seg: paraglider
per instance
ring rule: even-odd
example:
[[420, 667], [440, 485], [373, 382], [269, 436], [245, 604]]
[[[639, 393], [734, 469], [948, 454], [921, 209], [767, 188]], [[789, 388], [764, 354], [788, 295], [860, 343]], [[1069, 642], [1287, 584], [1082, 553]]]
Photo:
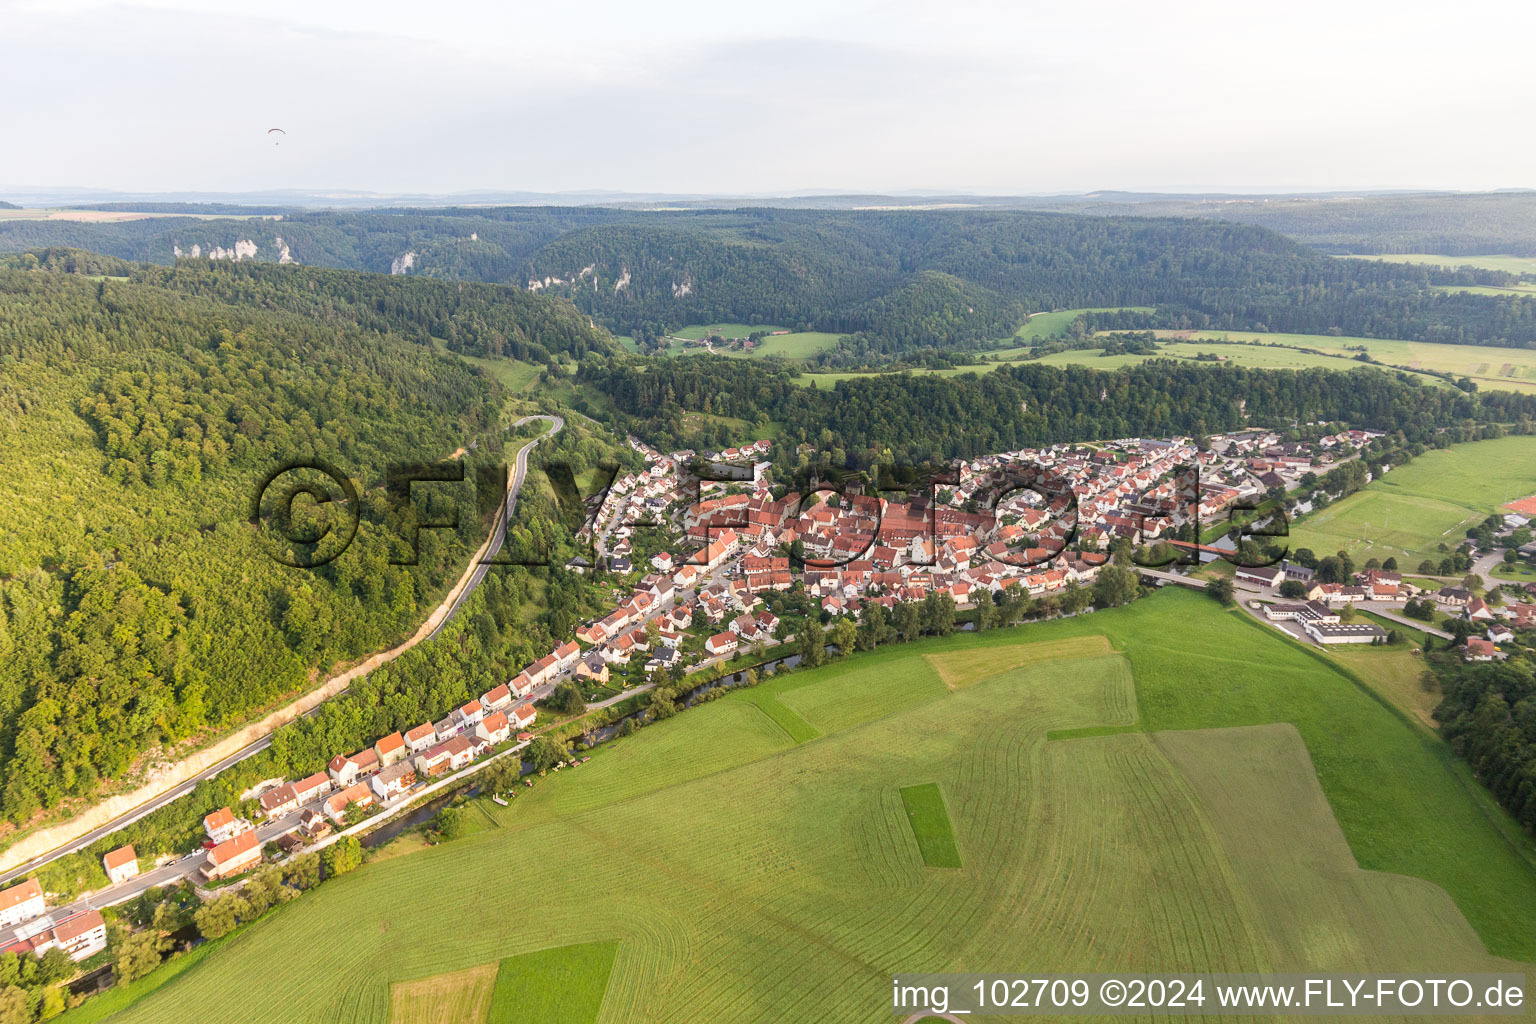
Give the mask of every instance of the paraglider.
[[[273, 128], [268, 130], [267, 133], [269, 137], [275, 133], [286, 136], [286, 132], [282, 129], [278, 128]], [[280, 145], [280, 140], [274, 140], [274, 145]]]

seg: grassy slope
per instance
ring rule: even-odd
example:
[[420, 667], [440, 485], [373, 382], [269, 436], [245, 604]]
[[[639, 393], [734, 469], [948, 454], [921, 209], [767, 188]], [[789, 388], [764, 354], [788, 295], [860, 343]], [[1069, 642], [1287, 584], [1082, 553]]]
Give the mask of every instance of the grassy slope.
[[1412, 571], [1424, 558], [1441, 559], [1440, 542], [1452, 548], [1465, 539], [1465, 529], [1498, 509], [1504, 503], [1536, 492], [1536, 438], [1513, 436], [1429, 452], [1409, 464], [1395, 469], [1357, 493], [1305, 517], [1290, 528], [1290, 548], [1310, 548], [1320, 556], [1345, 548], [1361, 563], [1368, 557], [1397, 557], [1402, 568]]
[[[1496, 812], [1439, 744], [1308, 651], [1197, 594], [1162, 593], [1119, 612], [890, 649], [762, 684], [825, 736], [797, 745], [745, 695], [716, 702], [643, 732], [492, 811], [507, 826], [445, 846], [364, 867], [232, 938], [225, 951], [130, 1009], [123, 1021], [179, 1020], [194, 1010], [232, 1021], [261, 1019], [262, 1010], [233, 995], [255, 962], [296, 1019], [385, 1021], [389, 984], [563, 944], [620, 940], [601, 1020], [878, 1020], [892, 970], [985, 970], [1025, 962], [1041, 969], [1495, 968], [1457, 907], [1497, 953], [1535, 958], [1536, 877], [1527, 840], [1508, 841]], [[935, 667], [1021, 642], [1102, 634], [1121, 653], [1028, 663], [951, 691]], [[953, 872], [925, 872], [898, 790], [920, 780], [940, 783], [966, 864]], [[1236, 728], [1236, 732], [1166, 737], [1140, 731], [1047, 743], [1046, 731], [1134, 723], [1150, 731]], [[1358, 865], [1429, 880], [1391, 878], [1355, 872]]]

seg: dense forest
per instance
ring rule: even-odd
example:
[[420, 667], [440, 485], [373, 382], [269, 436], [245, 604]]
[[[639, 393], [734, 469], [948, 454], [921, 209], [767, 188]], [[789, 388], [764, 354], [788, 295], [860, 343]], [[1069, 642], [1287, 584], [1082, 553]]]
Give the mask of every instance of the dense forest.
[[1154, 306], [1159, 327], [1282, 331], [1516, 346], [1536, 346], [1536, 298], [1439, 292], [1433, 284], [1505, 285], [1516, 279], [1506, 272], [1441, 269], [1332, 258], [1264, 227], [1218, 221], [1137, 216], [1090, 216], [1011, 210], [854, 211], [777, 209], [647, 212], [587, 207], [304, 212], [250, 220], [173, 218], [105, 224], [40, 221], [0, 222], [0, 251], [75, 245], [125, 259], [171, 264], [177, 252], [231, 256], [238, 241], [249, 259], [508, 284], [567, 297], [606, 328], [636, 337], [643, 345], [686, 324], [734, 322], [833, 332], [852, 337], [824, 359], [831, 365], [856, 365], [917, 350], [978, 348], [1010, 337], [1031, 311], [1094, 306]]
[[1536, 685], [1530, 661], [1520, 657], [1506, 662], [1471, 665], [1444, 660], [1438, 672], [1445, 697], [1436, 712], [1448, 742], [1467, 760], [1484, 784], [1525, 828], [1536, 832]]
[[[431, 345], [431, 335], [456, 329], [462, 348], [541, 354], [605, 351], [612, 344], [564, 302], [511, 289], [290, 267], [193, 263], [170, 268], [102, 266], [92, 256], [56, 253], [10, 259], [0, 270], [0, 431], [6, 439], [7, 529], [0, 534], [0, 764], [0, 813], [13, 822], [134, 773], [142, 754], [221, 732], [310, 684], [316, 675], [408, 636], [484, 534], [490, 501], [475, 494], [476, 468], [504, 460], [503, 394], [493, 378]], [[357, 537], [344, 555], [313, 571], [289, 568], [273, 558], [271, 535], [247, 522], [259, 478], [280, 465], [311, 458], [340, 467], [359, 492]], [[412, 505], [390, 500], [383, 485], [391, 464], [438, 461], [469, 446], [464, 485], [420, 488]], [[457, 529], [423, 530], [416, 560], [406, 540], [415, 525], [456, 516]], [[287, 537], [285, 555], [312, 547], [307, 537]]]
[[[745, 421], [756, 436], [776, 423], [781, 450], [807, 442], [833, 455], [832, 463], [856, 470], [887, 462], [933, 464], [956, 458], [1065, 441], [1130, 436], [1202, 435], [1257, 425], [1286, 427], [1299, 421], [1344, 421], [1357, 426], [1402, 432], [1408, 440], [1429, 440], [1439, 429], [1475, 421], [1521, 422], [1536, 416], [1536, 396], [1501, 393], [1472, 394], [1377, 369], [1277, 371], [1198, 366], [1160, 359], [1113, 371], [1022, 363], [979, 375], [888, 374], [840, 381], [831, 389], [803, 386], [789, 367], [725, 359], [628, 359], [588, 359], [578, 379], [604, 393], [618, 425], [661, 445], [710, 445], [741, 440], [742, 430], [720, 416]], [[685, 419], [684, 411], [710, 415]]]

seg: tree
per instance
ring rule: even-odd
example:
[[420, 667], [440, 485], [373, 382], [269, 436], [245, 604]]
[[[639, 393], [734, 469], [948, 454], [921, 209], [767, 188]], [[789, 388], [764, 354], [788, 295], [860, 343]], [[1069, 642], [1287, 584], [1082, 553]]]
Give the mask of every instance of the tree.
[[831, 631], [832, 643], [838, 647], [840, 657], [846, 657], [853, 652], [858, 642], [858, 628], [850, 619], [843, 617], [836, 622]]
[[[541, 772], [549, 770], [569, 757], [569, 750], [565, 741], [558, 740], [548, 735], [543, 735], [534, 739], [528, 749], [527, 757], [534, 771]], [[652, 707], [654, 711], [656, 694], [667, 692], [659, 687], [653, 692]]]
[[39, 1020], [46, 1020], [51, 1019], [62, 1013], [67, 1007], [67, 1003], [64, 985], [53, 985], [43, 990], [41, 1005], [39, 1009]]
[[326, 877], [333, 877], [350, 872], [361, 865], [363, 852], [359, 842], [355, 836], [346, 836], [326, 847], [321, 855]]
[[47, 951], [40, 959], [37, 972], [37, 983], [41, 985], [51, 985], [68, 977], [74, 973], [74, 961], [64, 949], [56, 946]]
[[564, 681], [557, 685], [545, 702], [547, 706], [558, 712], [565, 714], [576, 714], [586, 709], [585, 700], [579, 688], [571, 682]]
[[1232, 605], [1235, 600], [1233, 578], [1225, 575], [1221, 575], [1212, 580], [1207, 587], [1207, 594], [1214, 598], [1223, 605]]
[[798, 652], [801, 657], [801, 666], [808, 668], [815, 668], [825, 663], [826, 656], [824, 635], [820, 627], [810, 622], [806, 622], [799, 637]]
[[1281, 583], [1279, 591], [1280, 596], [1290, 599], [1301, 599], [1305, 597], [1307, 588], [1304, 583], [1298, 580], [1287, 580]]
[[660, 721], [671, 717], [676, 714], [675, 693], [671, 688], [664, 686], [657, 686], [651, 693], [647, 706], [648, 718], [651, 722]]
[[[169, 940], [155, 931], [142, 931], [126, 936], [119, 945], [113, 963], [113, 973], [118, 984], [126, 984], [145, 976], [161, 964], [165, 950], [169, 947]], [[206, 937], [218, 937], [208, 935], [199, 920], [199, 929]]]
[[635, 732], [636, 728], [633, 717], [626, 717], [618, 725], [615, 735], [620, 738], [631, 736]]
[[930, 593], [924, 597], [921, 610], [924, 631], [932, 635], [945, 636], [954, 631], [956, 622], [955, 605], [952, 597], [948, 594]]
[[284, 881], [289, 885], [300, 890], [307, 890], [320, 883], [320, 855], [312, 852], [294, 857], [284, 865]]
[[1072, 582], [1063, 589], [1059, 597], [1059, 607], [1064, 614], [1075, 614], [1086, 608], [1093, 600], [1093, 592], [1089, 589]]
[[0, 989], [0, 1024], [31, 1024], [31, 1014], [28, 995], [25, 989], [12, 985], [2, 985]]
[[441, 809], [436, 817], [436, 831], [440, 839], [444, 841], [451, 841], [461, 837], [464, 833], [466, 824], [463, 808], [456, 806], [449, 806]]
[[918, 638], [922, 629], [921, 613], [917, 605], [907, 602], [903, 602], [896, 605], [894, 610], [893, 619], [895, 630], [898, 637], [902, 642], [909, 642]]
[[1099, 571], [1092, 589], [1094, 606], [1098, 608], [1107, 608], [1118, 607], [1128, 603], [1136, 597], [1139, 586], [1136, 573], [1132, 570], [1117, 566], [1106, 566]]
[[858, 647], [862, 650], [872, 650], [889, 640], [890, 629], [887, 610], [883, 604], [872, 603], [864, 606], [858, 627]]
[[1394, 572], [1398, 571], [1398, 563], [1396, 557], [1388, 557], [1382, 564], [1382, 570], [1390, 572]]

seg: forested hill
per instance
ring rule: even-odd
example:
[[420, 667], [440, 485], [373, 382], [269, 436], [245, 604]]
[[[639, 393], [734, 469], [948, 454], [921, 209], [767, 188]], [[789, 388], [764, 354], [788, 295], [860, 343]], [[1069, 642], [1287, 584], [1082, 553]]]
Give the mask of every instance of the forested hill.
[[588, 360], [580, 379], [604, 393], [620, 428], [630, 429], [663, 447], [717, 447], [743, 436], [724, 416], [748, 421], [755, 437], [777, 424], [776, 443], [784, 453], [810, 442], [837, 467], [860, 470], [887, 463], [935, 465], [988, 453], [1063, 442], [1134, 436], [1201, 435], [1255, 426], [1285, 429], [1297, 422], [1336, 422], [1400, 433], [1409, 441], [1431, 443], [1443, 432], [1479, 422], [1517, 423], [1525, 431], [1536, 414], [1536, 396], [1501, 393], [1470, 394], [1377, 369], [1284, 371], [1199, 366], [1160, 359], [1113, 371], [1023, 363], [980, 375], [885, 374], [844, 380], [828, 390], [801, 385], [784, 366], [727, 359]]
[[177, 253], [261, 262], [281, 261], [472, 281], [493, 281], [565, 296], [607, 328], [647, 341], [686, 324], [725, 322], [774, 325], [859, 336], [827, 359], [835, 366], [927, 348], [965, 349], [1009, 337], [1032, 311], [1089, 306], [1156, 306], [1158, 327], [1265, 330], [1520, 346], [1536, 345], [1536, 298], [1437, 292], [1435, 284], [1507, 285], [1515, 276], [1497, 271], [1448, 270], [1330, 258], [1266, 228], [1207, 220], [1090, 216], [1005, 210], [845, 211], [775, 209], [645, 212], [589, 208], [507, 208], [297, 213], [278, 219], [231, 220], [175, 218], [106, 224], [35, 221], [0, 222], [0, 250], [71, 244], [123, 258], [169, 263]]
[[[380, 485], [392, 463], [437, 461], [470, 446], [469, 460], [501, 461], [504, 453], [503, 396], [494, 379], [422, 340], [458, 323], [465, 338], [577, 353], [609, 345], [567, 303], [498, 289], [290, 267], [184, 265], [173, 269], [105, 267], [79, 254], [52, 253], [0, 268], [0, 436], [4, 436], [7, 498], [0, 550], [0, 810], [12, 823], [124, 775], [142, 752], [232, 727], [340, 663], [390, 645], [410, 634], [485, 533], [469, 465], [465, 484], [430, 492], [414, 513], [393, 510]], [[343, 556], [315, 571], [281, 566], [246, 519], [261, 476], [284, 463], [322, 459], [352, 478], [361, 492], [357, 538]], [[417, 515], [444, 519], [455, 506], [461, 512], [458, 530], [423, 530], [418, 564], [407, 566], [406, 526]], [[129, 269], [128, 277], [86, 274]]]

